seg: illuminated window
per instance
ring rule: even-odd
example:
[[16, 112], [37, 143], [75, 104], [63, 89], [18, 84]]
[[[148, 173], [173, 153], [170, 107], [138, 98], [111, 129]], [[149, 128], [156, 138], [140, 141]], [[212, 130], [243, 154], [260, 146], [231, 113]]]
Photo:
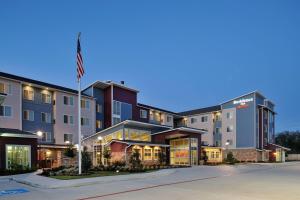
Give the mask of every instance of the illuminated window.
[[68, 143], [72, 144], [73, 140], [73, 134], [67, 133], [68, 134], [64, 134], [64, 143]]
[[103, 111], [102, 105], [98, 104], [96, 105], [96, 109], [98, 113], [102, 113]]
[[157, 160], [159, 159], [159, 154], [161, 153], [161, 149], [156, 147], [155, 149], [154, 147], [154, 159]]
[[144, 150], [144, 160], [152, 160], [152, 149], [149, 147], [145, 147]]
[[33, 101], [34, 99], [34, 92], [32, 88], [26, 88], [28, 87], [24, 88], [23, 93], [23, 97], [24, 99]]
[[87, 100], [81, 100], [81, 108], [88, 109], [90, 108], [90, 102]]
[[96, 120], [96, 127], [97, 129], [101, 129], [102, 127], [102, 121], [100, 120]]
[[31, 167], [31, 146], [27, 145], [12, 145], [8, 144], [10, 145], [6, 145], [6, 169], [11, 169], [12, 166], [18, 164], [16, 165], [20, 165], [23, 167]]
[[11, 94], [12, 93], [12, 89], [10, 84], [0, 83], [0, 93]]
[[47, 93], [42, 93], [42, 102], [45, 103], [50, 104], [51, 102], [51, 94]]

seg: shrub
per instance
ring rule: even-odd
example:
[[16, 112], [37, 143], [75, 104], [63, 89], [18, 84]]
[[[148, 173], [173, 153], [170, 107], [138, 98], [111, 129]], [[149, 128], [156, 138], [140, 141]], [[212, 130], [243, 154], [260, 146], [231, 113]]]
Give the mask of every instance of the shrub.
[[72, 145], [69, 145], [64, 151], [64, 156], [65, 156], [69, 158], [71, 158], [75, 157], [75, 153]]
[[134, 150], [130, 157], [129, 162], [130, 171], [133, 172], [141, 171], [143, 170], [143, 166], [140, 159], [140, 153], [136, 150]]
[[238, 162], [234, 157], [232, 152], [228, 152], [227, 155], [226, 159], [225, 157], [225, 162], [229, 164], [234, 164]]

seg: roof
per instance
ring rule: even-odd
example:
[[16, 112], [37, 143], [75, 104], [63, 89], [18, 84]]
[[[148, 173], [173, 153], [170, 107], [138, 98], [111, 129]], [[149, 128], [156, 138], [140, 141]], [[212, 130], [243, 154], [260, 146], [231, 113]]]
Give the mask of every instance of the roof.
[[175, 128], [167, 130], [166, 130], [159, 132], [157, 132], [150, 135], [156, 135], [169, 132], [174, 131], [182, 131], [201, 134], [207, 133], [207, 130], [203, 129], [199, 129], [186, 127], [177, 127], [179, 128]]
[[7, 94], [3, 93], [0, 92], [0, 96], [7, 96]]
[[[28, 78], [15, 75], [3, 72], [0, 72], [0, 77], [8, 78], [9, 79], [16, 80], [22, 82], [33, 84], [38, 86], [42, 86], [44, 87], [53, 89], [67, 92], [69, 93], [78, 94], [78, 90], [76, 90], [69, 88], [53, 84], [44, 82], [38, 80], [30, 79]], [[88, 95], [82, 93], [82, 95], [88, 97], [92, 97]]]
[[39, 137], [35, 134], [25, 131], [24, 131], [17, 129], [1, 128], [0, 129], [0, 137], [13, 137], [30, 138], [37, 138]]
[[163, 112], [168, 113], [175, 115], [179, 115], [180, 114], [167, 110], [163, 109], [148, 105], [139, 103], [138, 104], [139, 107], [143, 107], [149, 109], [158, 110]]
[[100, 88], [100, 89], [104, 89], [111, 86], [115, 86], [131, 91], [138, 93], [139, 91], [132, 88], [128, 87], [123, 84], [116, 83], [111, 81], [96, 81], [84, 89], [82, 90], [84, 91], [91, 87]]
[[89, 138], [91, 138], [106, 132], [116, 127], [124, 125], [130, 125], [141, 128], [157, 128], [155, 127], [162, 128], [171, 129], [171, 127], [163, 125], [154, 124], [150, 123], [142, 122], [131, 120], [125, 120], [115, 125], [100, 131], [92, 135], [86, 137], [82, 140], [85, 140]]
[[197, 109], [191, 110], [178, 113], [179, 114], [185, 116], [187, 116], [199, 114], [212, 112], [221, 110], [221, 106], [219, 105], [215, 105], [217, 106], [213, 106]]
[[287, 151], [291, 151], [291, 149], [290, 148], [284, 147], [280, 145], [272, 143], [269, 143], [270, 146], [272, 146], [276, 147], [281, 148]]
[[114, 142], [127, 144], [132, 145], [140, 145], [151, 146], [155, 146], [168, 147], [171, 145], [158, 143], [153, 143], [144, 141], [140, 141], [124, 140], [116, 140], [114, 139], [107, 144], [108, 145]]

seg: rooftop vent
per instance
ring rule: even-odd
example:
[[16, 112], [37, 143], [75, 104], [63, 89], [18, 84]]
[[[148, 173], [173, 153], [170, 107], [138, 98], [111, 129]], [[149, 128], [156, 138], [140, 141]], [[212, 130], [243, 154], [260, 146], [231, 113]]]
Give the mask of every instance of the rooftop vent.
[[120, 82], [123, 86], [125, 83], [125, 81], [120, 81]]

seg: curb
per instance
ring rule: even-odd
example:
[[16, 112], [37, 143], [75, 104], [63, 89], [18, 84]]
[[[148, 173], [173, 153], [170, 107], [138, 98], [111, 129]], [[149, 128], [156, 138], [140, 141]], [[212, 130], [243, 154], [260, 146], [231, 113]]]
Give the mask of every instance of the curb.
[[[12, 180], [16, 181], [16, 182], [28, 185], [33, 187], [45, 189], [53, 189], [66, 188], [75, 187], [86, 186], [94, 184], [101, 184], [113, 182], [118, 181], [125, 181], [139, 179], [147, 178], [151, 178], [159, 176], [166, 176], [176, 172], [176, 170], [174, 169], [165, 169], [154, 172], [152, 172], [140, 174], [118, 175], [114, 176], [96, 177], [92, 178], [88, 178], [69, 180], [56, 180], [55, 178], [55, 183], [53, 184], [45, 184], [45, 181], [43, 181], [43, 184], [39, 183], [41, 181], [32, 181], [28, 180], [28, 176], [25, 180], [24, 178], [12, 177]], [[42, 177], [49, 179], [53, 180], [53, 178]], [[40, 175], [33, 174], [33, 176], [38, 176]]]

